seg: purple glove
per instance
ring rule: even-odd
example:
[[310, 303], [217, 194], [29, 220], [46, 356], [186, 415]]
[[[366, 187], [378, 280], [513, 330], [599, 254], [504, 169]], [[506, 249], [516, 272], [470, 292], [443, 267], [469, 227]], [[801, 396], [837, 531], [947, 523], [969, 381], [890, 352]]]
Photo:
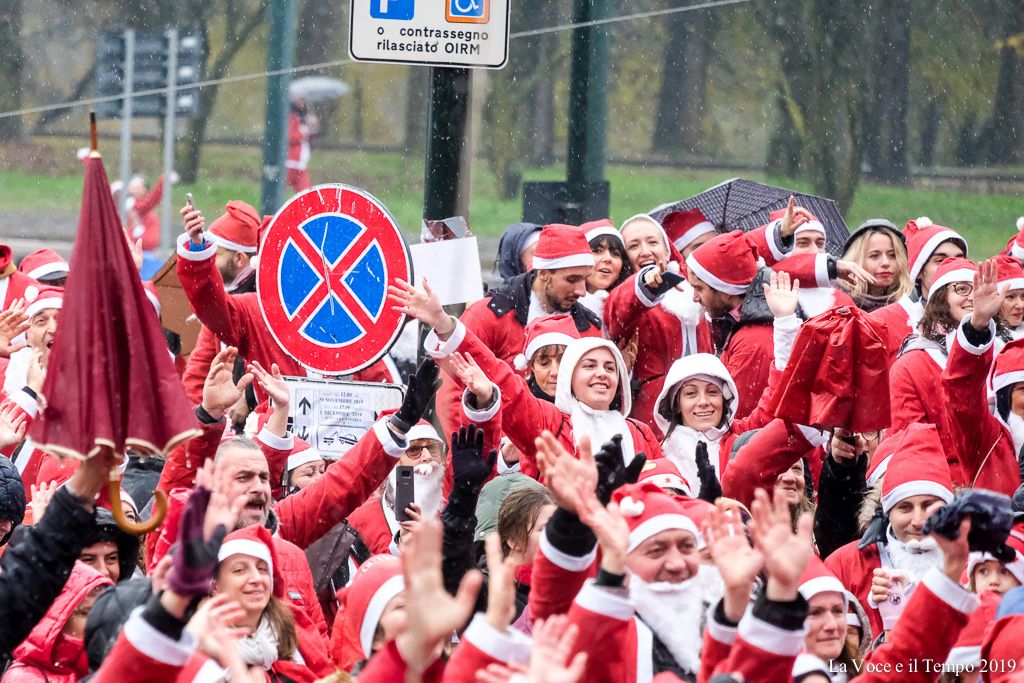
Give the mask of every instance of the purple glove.
[[187, 598], [198, 598], [209, 594], [210, 586], [217, 564], [217, 553], [227, 532], [225, 525], [219, 525], [209, 540], [204, 539], [203, 533], [206, 510], [211, 497], [211, 492], [201, 486], [197, 486], [189, 498], [182, 513], [179, 528], [179, 538], [172, 550], [172, 567], [167, 580], [168, 588], [175, 593]]

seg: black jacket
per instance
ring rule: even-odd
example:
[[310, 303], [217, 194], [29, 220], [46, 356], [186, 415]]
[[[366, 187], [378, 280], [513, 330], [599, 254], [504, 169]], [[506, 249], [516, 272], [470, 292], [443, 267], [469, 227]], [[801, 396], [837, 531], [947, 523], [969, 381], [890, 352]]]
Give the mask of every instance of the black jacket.
[[4, 545], [9, 539], [15, 527], [22, 523], [26, 508], [26, 492], [17, 468], [8, 458], [0, 456], [0, 520], [9, 520], [13, 522], [12, 531], [0, 538], [0, 546]]
[[25, 529], [18, 543], [8, 548], [0, 559], [0, 604], [3, 610], [3, 617], [0, 621], [0, 654], [5, 655], [24, 640], [50, 607], [63, 588], [81, 551], [95, 534], [95, 514], [84, 510], [67, 491], [65, 487], [59, 487], [42, 518], [36, 525]]
[[858, 538], [858, 515], [866, 490], [865, 482], [868, 459], [866, 454], [862, 454], [852, 461], [838, 463], [828, 453], [824, 459], [819, 481], [819, 489], [814, 517], [814, 534], [820, 557], [824, 558], [840, 547]]

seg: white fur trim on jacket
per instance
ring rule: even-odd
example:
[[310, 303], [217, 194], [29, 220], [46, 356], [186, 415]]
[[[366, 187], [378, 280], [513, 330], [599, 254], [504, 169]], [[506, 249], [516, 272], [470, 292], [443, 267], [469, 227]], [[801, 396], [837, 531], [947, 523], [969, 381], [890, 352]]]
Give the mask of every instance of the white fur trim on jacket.
[[775, 365], [778, 370], [785, 370], [791, 355], [796, 336], [800, 328], [801, 322], [795, 313], [791, 315], [773, 318], [773, 336], [774, 358]]
[[398, 439], [387, 426], [386, 419], [381, 419], [374, 423], [372, 429], [378, 440], [385, 451], [388, 455], [395, 458], [399, 458], [404, 454], [408, 447], [408, 441], [403, 439]]
[[444, 359], [456, 351], [464, 339], [467, 333], [467, 329], [461, 321], [456, 320], [456, 326], [449, 338], [442, 342], [436, 333], [433, 329], [426, 336], [423, 343], [424, 349], [430, 356], [436, 360]]
[[780, 628], [753, 616], [752, 608], [748, 608], [738, 625], [737, 634], [745, 641], [761, 650], [780, 656], [796, 656], [802, 651], [807, 631], [805, 626], [793, 631]]
[[142, 617], [143, 606], [139, 606], [133, 610], [123, 629], [125, 637], [138, 652], [158, 662], [171, 666], [184, 666], [195, 651], [196, 643], [193, 636], [187, 631], [183, 631], [181, 640], [175, 640], [155, 628]]
[[531, 641], [521, 630], [509, 628], [502, 632], [495, 629], [487, 620], [485, 614], [477, 613], [463, 634], [461, 640], [468, 642], [497, 661], [508, 664], [524, 663], [529, 661], [532, 645]]
[[[990, 321], [988, 326], [989, 334], [989, 341], [981, 346], [975, 346], [969, 341], [963, 331], [963, 327], [969, 324], [971, 315], [969, 312], [957, 327], [955, 336], [956, 342], [966, 351], [976, 356], [980, 356], [994, 346], [996, 328], [994, 321]], [[997, 382], [997, 377], [993, 379]]]
[[627, 594], [623, 594], [599, 587], [591, 580], [587, 580], [576, 596], [574, 602], [579, 606], [591, 612], [622, 621], [629, 621], [635, 615], [635, 606]]
[[539, 543], [539, 548], [541, 552], [550, 562], [564, 571], [573, 572], [581, 572], [586, 570], [595, 562], [597, 555], [597, 548], [596, 546], [584, 556], [576, 556], [570, 555], [554, 547], [548, 539], [546, 534], [542, 534]]
[[501, 394], [500, 389], [496, 384], [492, 384], [492, 389], [493, 393], [491, 402], [489, 406], [482, 408], [471, 408], [469, 404], [469, 398], [472, 394], [467, 388], [464, 392], [462, 402], [463, 412], [470, 421], [477, 423], [487, 422], [493, 419], [498, 413], [501, 407]]
[[179, 257], [187, 260], [196, 261], [203, 261], [214, 257], [216, 253], [217, 245], [204, 236], [206, 247], [200, 251], [191, 251], [189, 247], [190, 237], [186, 234], [180, 234], [177, 240], [177, 247], [176, 252]]
[[935, 596], [954, 609], [965, 614], [972, 614], [980, 604], [979, 598], [974, 594], [969, 592], [957, 582], [950, 579], [937, 567], [931, 567], [922, 578], [921, 583], [931, 591]]

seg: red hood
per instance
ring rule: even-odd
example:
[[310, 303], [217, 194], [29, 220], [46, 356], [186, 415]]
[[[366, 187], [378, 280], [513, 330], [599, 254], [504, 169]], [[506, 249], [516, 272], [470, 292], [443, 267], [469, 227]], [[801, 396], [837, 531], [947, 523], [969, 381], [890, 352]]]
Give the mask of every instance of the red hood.
[[[58, 674], [70, 674], [79, 660], [64, 649], [60, 654], [55, 655], [54, 649], [57, 644], [64, 626], [81, 601], [96, 587], [112, 585], [110, 580], [83, 563], [77, 561], [64, 588], [44, 616], [27, 637], [13, 652], [15, 662]], [[55, 656], [66, 661], [54, 661]], [[88, 672], [77, 672], [83, 675]]]

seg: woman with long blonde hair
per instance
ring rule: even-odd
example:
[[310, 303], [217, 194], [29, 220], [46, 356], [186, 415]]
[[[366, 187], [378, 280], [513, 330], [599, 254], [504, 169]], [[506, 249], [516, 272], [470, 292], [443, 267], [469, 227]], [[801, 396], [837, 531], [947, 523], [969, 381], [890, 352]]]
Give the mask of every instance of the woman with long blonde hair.
[[908, 254], [904, 237], [894, 224], [884, 219], [871, 219], [857, 228], [846, 242], [843, 259], [854, 261], [875, 277], [876, 285], [859, 280], [851, 285], [842, 280], [840, 284], [863, 311], [870, 312], [898, 301], [912, 290], [913, 283], [909, 275]]

